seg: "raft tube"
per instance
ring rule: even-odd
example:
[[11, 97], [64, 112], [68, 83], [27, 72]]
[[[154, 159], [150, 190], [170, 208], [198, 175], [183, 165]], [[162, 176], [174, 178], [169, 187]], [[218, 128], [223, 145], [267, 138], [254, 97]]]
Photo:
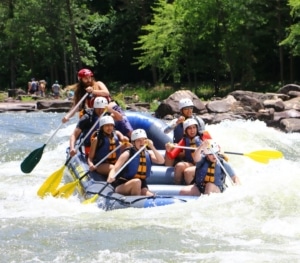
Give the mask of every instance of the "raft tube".
[[165, 135], [164, 130], [167, 126], [167, 124], [163, 121], [154, 117], [148, 113], [144, 113], [132, 111], [125, 111], [125, 114], [133, 128], [134, 129], [143, 129], [146, 131], [148, 138], [152, 140], [154, 144], [157, 149], [165, 149], [165, 144], [173, 141], [171, 135], [172, 137], [172, 133], [166, 134]]
[[[173, 185], [173, 181], [174, 167], [159, 166], [152, 166], [151, 175], [147, 180], [150, 191], [156, 194], [152, 197], [144, 196], [126, 196], [115, 193], [113, 188], [110, 184], [106, 185], [106, 179], [102, 176], [94, 172], [89, 174], [89, 168], [85, 160], [85, 156], [79, 152], [77, 155], [73, 157], [71, 162], [67, 165], [69, 173], [65, 174], [65, 181], [68, 182], [79, 179], [79, 182], [76, 193], [83, 200], [91, 198], [96, 194], [100, 194], [96, 202], [98, 207], [104, 210], [122, 209], [130, 207], [137, 208], [147, 208], [188, 202], [189, 201], [198, 199], [198, 197], [192, 196], [179, 196], [180, 189], [184, 186], [177, 185]], [[85, 173], [88, 176], [81, 178]]]

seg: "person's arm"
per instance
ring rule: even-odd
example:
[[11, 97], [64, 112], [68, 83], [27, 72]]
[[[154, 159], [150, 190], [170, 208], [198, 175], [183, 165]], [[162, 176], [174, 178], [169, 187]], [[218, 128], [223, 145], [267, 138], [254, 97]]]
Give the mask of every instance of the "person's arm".
[[170, 132], [175, 129], [177, 125], [183, 122], [184, 122], [185, 118], [186, 117], [180, 116], [179, 118], [175, 119], [172, 120], [164, 130], [165, 135], [166, 134]]
[[193, 156], [193, 159], [195, 163], [199, 162], [202, 158], [202, 151], [209, 146], [209, 141], [203, 141], [203, 143], [198, 147], [196, 149]]
[[76, 148], [75, 150], [75, 145], [76, 141], [80, 134], [81, 134], [82, 130], [76, 127], [70, 138], [70, 155], [73, 157], [77, 152]]
[[108, 183], [111, 183], [115, 181], [115, 175], [122, 167], [129, 158], [129, 151], [126, 151], [122, 153], [111, 170], [110, 171], [107, 180]]
[[128, 143], [129, 143], [129, 138], [128, 137], [123, 135], [121, 132], [116, 130], [115, 132], [120, 142], [125, 144]]
[[160, 153], [155, 147], [152, 140], [148, 139], [147, 140], [147, 144], [148, 148], [152, 151], [149, 151], [150, 156], [153, 163], [160, 164], [164, 164], [165, 160], [163, 156]]
[[226, 170], [226, 172], [230, 177], [233, 183], [236, 184], [241, 184], [241, 183], [238, 176], [236, 176], [234, 171], [230, 165], [225, 161], [223, 161], [223, 165], [225, 170]]
[[87, 161], [89, 166], [90, 171], [93, 171], [97, 168], [94, 166], [93, 159], [94, 159], [97, 147], [98, 141], [97, 137], [93, 139], [91, 143], [91, 146]]
[[119, 121], [123, 120], [123, 118], [122, 114], [115, 110], [113, 108], [110, 102], [108, 105], [107, 111], [108, 109], [108, 111], [111, 115], [111, 116], [115, 121]]
[[98, 89], [94, 89], [94, 88], [90, 86], [86, 88], [86, 91], [93, 94], [94, 96], [98, 96], [107, 97], [110, 95], [109, 91], [104, 83], [100, 81], [96, 81]]

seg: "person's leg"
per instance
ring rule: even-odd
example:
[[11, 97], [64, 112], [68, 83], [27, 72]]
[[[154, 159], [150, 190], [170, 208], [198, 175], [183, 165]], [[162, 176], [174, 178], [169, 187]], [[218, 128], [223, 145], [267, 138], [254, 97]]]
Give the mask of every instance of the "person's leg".
[[125, 183], [116, 187], [115, 192], [120, 194], [127, 195], [141, 195], [141, 180], [139, 179], [131, 179]]
[[191, 185], [185, 186], [180, 190], [179, 195], [197, 196], [200, 196], [201, 194], [198, 188], [195, 184]]
[[185, 162], [179, 162], [175, 165], [174, 170], [174, 183], [178, 185], [183, 183], [183, 175], [184, 171], [188, 166], [189, 168], [189, 163]]
[[208, 194], [209, 195], [211, 193], [221, 193], [220, 188], [213, 183], [206, 183], [205, 188], [205, 190], [204, 194]]
[[188, 185], [192, 184], [192, 183], [194, 179], [195, 175], [196, 166], [193, 165], [189, 167], [184, 170], [184, 180], [187, 186]]

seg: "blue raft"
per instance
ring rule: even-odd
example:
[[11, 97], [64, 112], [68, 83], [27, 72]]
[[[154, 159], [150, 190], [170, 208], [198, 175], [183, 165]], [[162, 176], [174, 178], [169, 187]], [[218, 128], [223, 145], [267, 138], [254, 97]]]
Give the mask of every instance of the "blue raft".
[[[104, 210], [109, 210], [127, 208], [131, 207], [138, 208], [146, 208], [162, 206], [180, 203], [184, 203], [188, 201], [198, 199], [198, 197], [190, 196], [180, 196], [179, 191], [184, 186], [174, 185], [173, 180], [174, 172], [174, 168], [165, 166], [156, 165], [152, 166], [151, 175], [147, 179], [149, 190], [156, 195], [152, 197], [144, 196], [126, 196], [115, 193], [113, 187], [109, 184], [106, 183], [106, 178], [94, 172], [88, 172], [89, 168], [86, 162], [86, 158], [82, 153], [78, 153], [69, 163], [67, 167], [69, 172], [65, 176], [65, 181], [70, 182], [79, 179], [79, 183], [77, 189], [77, 193], [82, 200], [91, 198], [96, 194], [99, 196], [96, 202], [98, 207]], [[137, 112], [126, 112], [126, 116], [127, 116], [134, 129], [141, 128], [145, 130], [149, 139], [153, 141], [157, 148], [163, 151], [165, 144], [171, 140], [170, 136], [163, 133], [166, 124], [162, 121], [153, 117], [150, 115]], [[81, 177], [86, 174], [88, 176]]]

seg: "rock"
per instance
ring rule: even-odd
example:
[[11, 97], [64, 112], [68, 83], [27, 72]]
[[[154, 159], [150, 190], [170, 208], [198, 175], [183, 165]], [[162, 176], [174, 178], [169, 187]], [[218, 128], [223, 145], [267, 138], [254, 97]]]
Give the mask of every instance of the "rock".
[[[214, 99], [205, 103], [201, 102], [205, 108], [200, 107], [200, 112], [198, 108], [198, 115], [203, 119], [205, 123], [211, 124], [215, 124], [225, 120], [247, 119], [264, 121], [268, 126], [280, 129], [285, 132], [299, 132], [300, 108], [300, 86], [292, 84], [291, 85], [287, 85], [280, 89], [278, 93], [263, 93], [239, 90], [231, 92], [227, 97], [223, 98]], [[174, 118], [179, 113], [178, 106], [179, 99], [183, 97], [196, 98], [186, 91], [180, 91], [171, 95], [171, 96], [162, 102], [155, 113], [155, 117], [165, 118], [165, 116], [173, 115]]]
[[72, 106], [73, 102], [68, 100], [63, 100], [65, 101], [59, 100], [39, 100], [41, 101], [37, 101], [36, 106], [37, 104], [37, 109], [41, 110], [44, 109], [52, 108], [56, 109], [61, 108], [66, 108], [70, 109]]
[[166, 115], [169, 114], [178, 113], [180, 112], [179, 107], [179, 101], [184, 98], [188, 98], [192, 100], [195, 106], [194, 111], [195, 113], [199, 113], [204, 114], [207, 110], [204, 103], [193, 93], [189, 90], [179, 90], [174, 93], [166, 99], [162, 101], [155, 112], [155, 116], [162, 118]]
[[288, 119], [283, 119], [280, 123], [282, 127], [282, 131], [283, 130], [286, 132], [300, 132], [300, 119], [294, 118], [286, 118]]

